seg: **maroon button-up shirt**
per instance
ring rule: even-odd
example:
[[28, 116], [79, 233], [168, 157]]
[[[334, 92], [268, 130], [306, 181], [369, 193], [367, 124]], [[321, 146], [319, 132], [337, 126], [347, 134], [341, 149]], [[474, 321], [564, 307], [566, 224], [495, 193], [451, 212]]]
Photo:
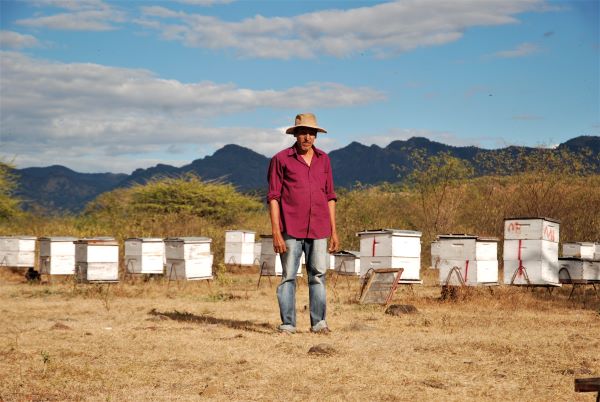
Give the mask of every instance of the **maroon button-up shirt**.
[[326, 153], [313, 146], [314, 153], [310, 167], [297, 152], [296, 147], [292, 146], [276, 154], [271, 160], [268, 172], [269, 191], [267, 197], [268, 202], [274, 199], [279, 200], [280, 210], [280, 226], [283, 232], [293, 237], [315, 239], [328, 238], [331, 234], [331, 228], [328, 201], [337, 199], [335, 193], [329, 157]]

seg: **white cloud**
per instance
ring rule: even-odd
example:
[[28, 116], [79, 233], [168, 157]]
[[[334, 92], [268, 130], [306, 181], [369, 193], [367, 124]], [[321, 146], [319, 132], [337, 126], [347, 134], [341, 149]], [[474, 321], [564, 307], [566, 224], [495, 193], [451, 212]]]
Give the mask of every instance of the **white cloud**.
[[145, 15], [144, 20], [165, 16], [178, 18], [177, 23], [161, 21], [158, 29], [164, 39], [180, 41], [188, 46], [215, 49], [231, 49], [241, 56], [284, 59], [299, 58], [311, 58], [327, 55], [337, 57], [345, 57], [364, 52], [370, 52], [377, 56], [386, 56], [405, 52], [418, 47], [442, 45], [460, 39], [466, 29], [478, 26], [504, 25], [518, 22], [515, 16], [522, 12], [540, 10], [546, 6], [543, 0], [467, 0], [457, 1], [422, 0], [418, 1], [398, 1], [345, 10], [336, 9], [320, 11], [289, 17], [264, 17], [260, 15], [240, 21], [229, 22], [210, 16], [171, 11], [162, 7], [158, 14], [156, 8], [144, 9]]
[[178, 81], [161, 79], [148, 70], [109, 67], [95, 64], [65, 64], [36, 59], [14, 52], [0, 52], [2, 112], [0, 117], [2, 152], [7, 155], [18, 155], [18, 161], [34, 159], [37, 165], [61, 164], [69, 161], [75, 167], [89, 171], [90, 159], [104, 161], [107, 171], [119, 160], [145, 158], [167, 152], [175, 145], [187, 150], [200, 146], [215, 149], [216, 144], [238, 143], [267, 154], [291, 138], [275, 129], [246, 127], [214, 127], [211, 121], [220, 116], [263, 108], [309, 110], [360, 105], [384, 99], [384, 94], [369, 88], [352, 88], [334, 83], [313, 83], [281, 90], [255, 90], [237, 87], [233, 84], [220, 84], [212, 82], [182, 83]]
[[499, 51], [493, 54], [492, 53], [492, 57], [499, 58], [515, 58], [527, 56], [531, 54], [539, 52], [539, 47], [532, 43], [521, 43], [516, 48], [508, 50]]
[[7, 48], [18, 49], [35, 47], [40, 46], [40, 42], [32, 35], [22, 34], [13, 31], [1, 30], [0, 33], [0, 48]]
[[125, 13], [114, 7], [100, 0], [35, 0], [33, 3], [38, 6], [50, 6], [66, 10], [66, 12], [17, 20], [16, 23], [20, 25], [37, 28], [43, 27], [52, 29], [61, 30], [94, 31], [104, 31], [116, 29], [115, 23], [120, 23], [125, 21]]

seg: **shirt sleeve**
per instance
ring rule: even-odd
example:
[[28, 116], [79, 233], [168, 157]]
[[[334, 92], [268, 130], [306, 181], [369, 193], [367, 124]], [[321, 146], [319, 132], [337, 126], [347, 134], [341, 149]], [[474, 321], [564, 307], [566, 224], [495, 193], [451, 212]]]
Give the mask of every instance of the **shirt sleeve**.
[[327, 158], [327, 162], [328, 168], [326, 182], [325, 189], [328, 201], [334, 200], [337, 201], [337, 196], [334, 190], [334, 185], [333, 180], [332, 171], [329, 158]]
[[269, 187], [267, 197], [267, 203], [274, 199], [279, 201], [281, 197], [281, 194], [283, 182], [283, 166], [281, 162], [277, 156], [274, 156], [271, 160], [268, 170], [268, 175], [267, 175]]

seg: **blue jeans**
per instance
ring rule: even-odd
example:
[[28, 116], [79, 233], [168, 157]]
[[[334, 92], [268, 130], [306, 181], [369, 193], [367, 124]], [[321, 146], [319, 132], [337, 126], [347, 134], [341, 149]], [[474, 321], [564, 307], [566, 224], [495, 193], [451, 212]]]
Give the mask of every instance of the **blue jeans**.
[[295, 330], [296, 324], [295, 296], [296, 290], [296, 277], [302, 253], [304, 251], [308, 278], [311, 328], [317, 330], [328, 325], [325, 321], [326, 311], [326, 295], [325, 282], [327, 267], [327, 239], [300, 239], [283, 234], [287, 251], [281, 255], [282, 271], [282, 280], [277, 289], [277, 293], [282, 323], [281, 329]]

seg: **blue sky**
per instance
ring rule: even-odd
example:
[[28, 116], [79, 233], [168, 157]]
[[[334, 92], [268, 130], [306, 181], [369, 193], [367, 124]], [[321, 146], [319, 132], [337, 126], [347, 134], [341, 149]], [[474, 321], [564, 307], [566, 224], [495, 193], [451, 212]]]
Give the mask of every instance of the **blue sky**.
[[183, 0], [163, 1], [42, 0], [23, 1], [0, 0], [0, 157], [22, 167], [61, 164], [81, 172], [126, 172], [163, 163], [180, 166], [211, 153], [228, 143], [236, 143], [268, 156], [292, 143], [292, 137], [283, 133], [298, 112], [313, 111], [329, 133], [318, 136], [317, 145], [328, 151], [356, 142], [385, 146], [394, 140], [420, 136], [448, 144], [496, 148], [510, 145], [551, 146], [580, 135], [600, 135], [600, 10], [598, 1], [489, 0], [310, 1]]

